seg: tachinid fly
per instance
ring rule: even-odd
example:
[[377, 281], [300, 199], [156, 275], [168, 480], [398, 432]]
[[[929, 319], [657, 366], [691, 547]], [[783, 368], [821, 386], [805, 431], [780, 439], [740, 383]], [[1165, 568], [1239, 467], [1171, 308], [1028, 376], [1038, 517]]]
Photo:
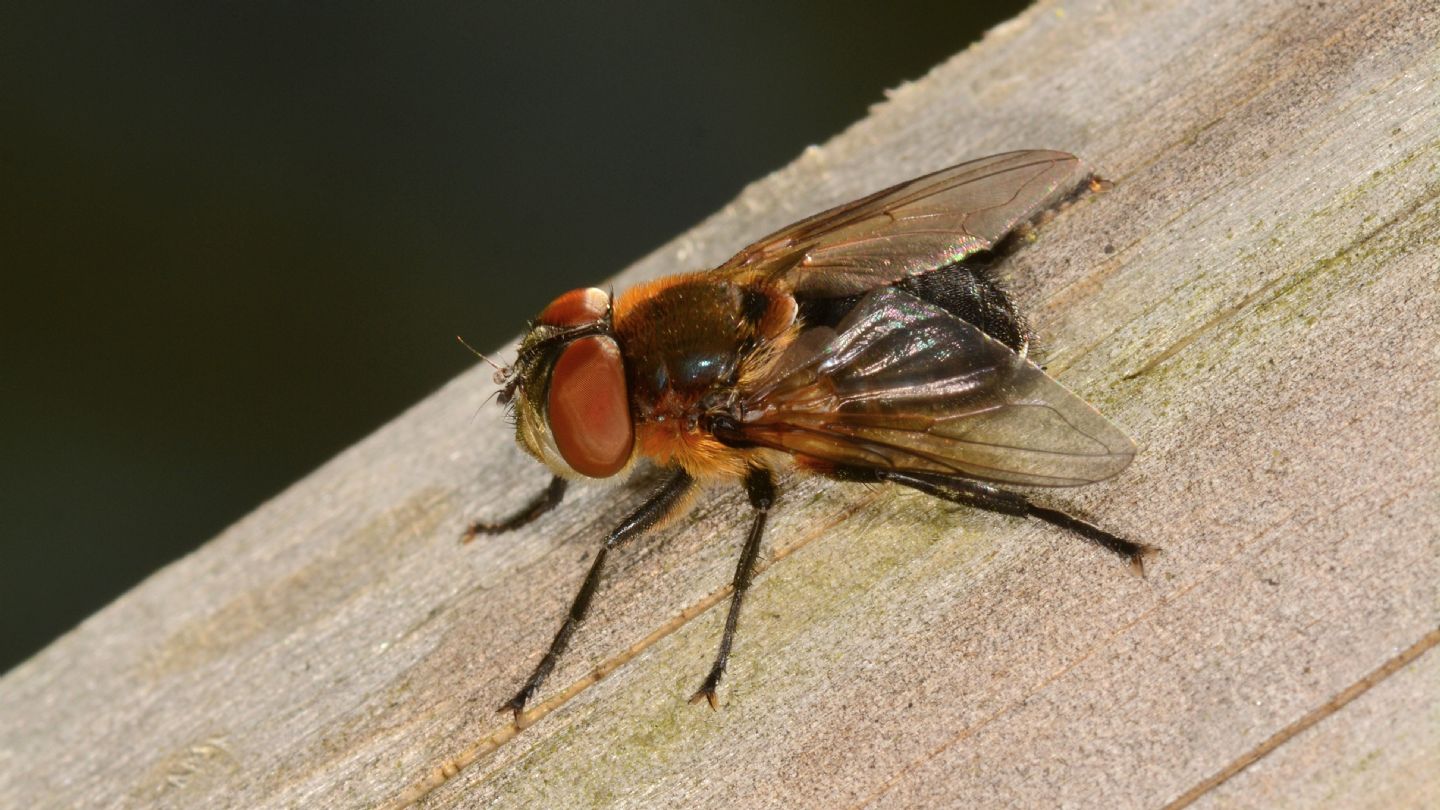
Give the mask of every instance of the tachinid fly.
[[1069, 487], [1109, 479], [1129, 465], [1136, 447], [1123, 432], [1027, 359], [1028, 331], [1013, 304], [986, 269], [1013, 248], [1031, 224], [1098, 183], [1074, 156], [1056, 151], [1018, 151], [975, 160], [914, 179], [807, 218], [756, 242], [714, 270], [662, 278], [612, 298], [601, 289], [576, 289], [557, 298], [531, 323], [514, 364], [497, 374], [502, 401], [513, 409], [518, 443], [556, 474], [548, 490], [506, 521], [473, 524], [465, 538], [511, 530], [534, 520], [561, 501], [568, 480], [620, 476], [643, 457], [669, 472], [664, 484], [605, 538], [556, 637], [518, 693], [503, 706], [520, 718], [588, 611], [609, 552], [684, 513], [698, 483], [722, 478], [743, 484], [755, 512], [734, 575], [734, 591], [718, 653], [708, 675], [691, 699], [715, 704], [741, 608], [776, 492], [775, 473], [788, 468], [841, 481], [898, 484], [959, 504], [1044, 521], [1108, 549], [1139, 567], [1149, 549], [1002, 486]]

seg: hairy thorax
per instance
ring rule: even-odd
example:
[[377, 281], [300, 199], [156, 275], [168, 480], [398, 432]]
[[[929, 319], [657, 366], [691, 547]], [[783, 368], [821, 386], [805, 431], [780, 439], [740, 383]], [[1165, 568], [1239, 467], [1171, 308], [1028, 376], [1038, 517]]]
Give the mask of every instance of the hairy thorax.
[[616, 301], [613, 326], [625, 357], [626, 376], [639, 453], [661, 465], [678, 464], [696, 477], [743, 476], [749, 454], [724, 446], [704, 428], [704, 415], [723, 409], [737, 397], [745, 381], [754, 379], [759, 368], [771, 360], [794, 332], [795, 303], [787, 294], [721, 280], [711, 274], [701, 273], [663, 279], [631, 290]]

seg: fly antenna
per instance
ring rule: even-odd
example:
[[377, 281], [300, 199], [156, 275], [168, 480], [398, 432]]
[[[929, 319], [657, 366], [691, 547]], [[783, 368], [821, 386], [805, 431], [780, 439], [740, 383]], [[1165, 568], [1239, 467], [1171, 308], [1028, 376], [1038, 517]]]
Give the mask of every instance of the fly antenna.
[[507, 370], [506, 367], [500, 365], [484, 354], [475, 349], [466, 342], [461, 336], [457, 335], [456, 338], [459, 343], [472, 353], [490, 365], [498, 372], [503, 372]]

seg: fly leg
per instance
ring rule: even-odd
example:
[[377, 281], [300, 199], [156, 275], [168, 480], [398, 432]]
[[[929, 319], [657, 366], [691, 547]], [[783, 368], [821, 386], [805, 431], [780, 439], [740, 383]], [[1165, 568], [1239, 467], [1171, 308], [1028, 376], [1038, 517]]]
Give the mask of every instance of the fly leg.
[[553, 669], [575, 630], [586, 615], [599, 584], [601, 574], [608, 552], [619, 548], [675, 513], [684, 503], [695, 482], [685, 471], [679, 470], [665, 484], [609, 534], [593, 561], [584, 581], [571, 606], [565, 619], [546, 652], [517, 694], [500, 707], [501, 711], [511, 711], [518, 723], [526, 705]]
[[708, 675], [701, 686], [689, 699], [692, 704], [704, 698], [713, 710], [717, 708], [717, 689], [727, 666], [743, 598], [751, 583], [769, 510], [775, 500], [774, 478], [768, 469], [752, 468], [746, 477], [745, 484], [751, 505], [755, 511], [749, 534], [743, 548], [733, 577], [733, 591], [718, 653]]
[[843, 468], [835, 471], [834, 476], [843, 480], [854, 481], [893, 482], [951, 502], [1013, 516], [1035, 518], [1068, 531], [1125, 559], [1136, 573], [1143, 576], [1145, 556], [1156, 551], [1154, 547], [1120, 538], [1112, 533], [1063, 511], [1035, 504], [1022, 494], [999, 489], [990, 485], [950, 475], [920, 472], [905, 472], [859, 468]]
[[461, 543], [469, 543], [477, 536], [504, 533], [525, 526], [561, 504], [567, 488], [567, 480], [559, 476], [554, 476], [547, 488], [524, 507], [505, 519], [495, 522], [478, 521], [470, 525], [462, 537]]

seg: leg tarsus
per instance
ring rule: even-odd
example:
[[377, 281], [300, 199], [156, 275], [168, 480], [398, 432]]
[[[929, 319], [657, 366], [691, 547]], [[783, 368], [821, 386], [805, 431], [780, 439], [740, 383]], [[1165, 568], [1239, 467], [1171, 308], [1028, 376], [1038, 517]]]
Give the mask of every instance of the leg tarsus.
[[536, 690], [528, 685], [497, 709], [500, 713], [509, 712], [512, 716], [512, 722], [518, 727], [524, 726], [524, 708]]
[[689, 699], [689, 703], [697, 705], [703, 698], [707, 703], [712, 711], [718, 710], [718, 699], [717, 692], [719, 683], [723, 673], [723, 669], [718, 670], [713, 668], [702, 685]]
[[1144, 544], [1123, 539], [1093, 524], [1075, 517], [1059, 510], [1036, 505], [1028, 502], [1028, 515], [1069, 531], [1125, 559], [1134, 573], [1143, 577], [1145, 556], [1159, 552], [1157, 548]]
[[717, 690], [727, 667], [743, 599], [751, 583], [769, 510], [774, 501], [775, 491], [772, 474], [766, 469], [753, 467], [746, 479], [746, 487], [750, 502], [755, 511], [750, 531], [737, 564], [732, 583], [732, 595], [718, 653], [706, 678], [699, 689], [690, 697], [689, 702], [693, 704], [705, 699], [713, 710], [718, 708]]
[[461, 540], [462, 544], [468, 544], [480, 535], [490, 535], [504, 533], [524, 526], [534, 521], [560, 504], [566, 492], [568, 484], [567, 480], [559, 476], [554, 476], [546, 489], [536, 496], [522, 508], [513, 514], [499, 521], [492, 522], [478, 521], [471, 524], [463, 534]]

